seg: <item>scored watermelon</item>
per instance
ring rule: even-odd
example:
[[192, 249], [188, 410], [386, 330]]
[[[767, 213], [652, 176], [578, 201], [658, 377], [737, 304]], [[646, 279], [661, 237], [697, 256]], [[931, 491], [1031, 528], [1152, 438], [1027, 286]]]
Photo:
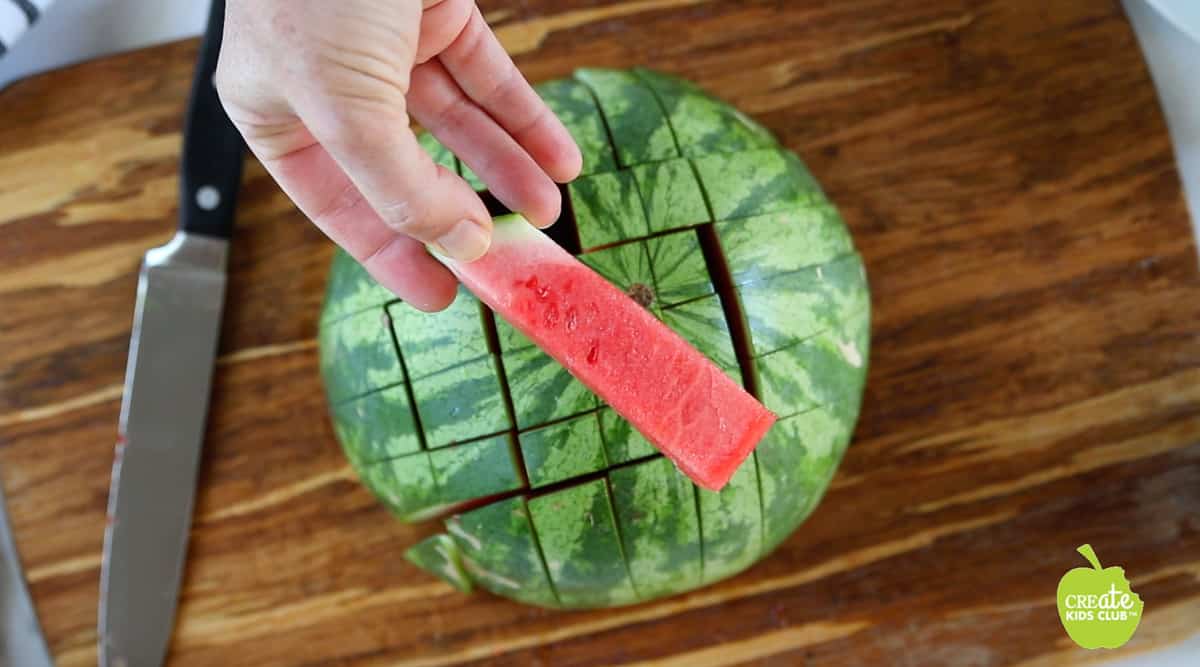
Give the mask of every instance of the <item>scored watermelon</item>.
[[[395, 298], [345, 252], [336, 250], [319, 327], [319, 357], [335, 433], [360, 481], [402, 522], [438, 518], [445, 531], [409, 548], [407, 559], [462, 590], [482, 589], [503, 597], [549, 608], [598, 608], [660, 599], [732, 577], [777, 549], [816, 509], [853, 437], [869, 361], [871, 306], [865, 268], [843, 219], [799, 158], [754, 121], [686, 80], [645, 70], [584, 70], [536, 88], [585, 154], [582, 175], [564, 187], [564, 214], [558, 225], [578, 258], [711, 359], [779, 418], [719, 492], [695, 484], [628, 422], [526, 336], [460, 285], [457, 300], [443, 312], [425, 313]], [[433, 159], [483, 189], [469, 169], [428, 133], [418, 139]]]
[[628, 295], [571, 255], [517, 214], [496, 218], [492, 246], [483, 258], [466, 264], [435, 253], [475, 295], [557, 361], [629, 422], [697, 484], [712, 490], [721, 489], [776, 421], [777, 417], [703, 355]]

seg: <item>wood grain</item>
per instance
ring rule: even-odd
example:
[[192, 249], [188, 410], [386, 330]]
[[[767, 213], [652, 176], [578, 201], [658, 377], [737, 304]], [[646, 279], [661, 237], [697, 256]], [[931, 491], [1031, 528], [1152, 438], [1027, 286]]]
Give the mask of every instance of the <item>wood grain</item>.
[[[398, 525], [356, 484], [332, 437], [319, 386], [313, 340], [330, 247], [255, 164], [248, 165], [186, 579], [171, 665], [444, 665], [757, 664], [1059, 665], [1110, 657], [1073, 649], [1054, 612], [1054, 588], [1064, 571], [1082, 564], [1073, 548], [1090, 541], [1105, 563], [1125, 566], [1148, 614], [1122, 655], [1176, 641], [1200, 628], [1200, 274], [1166, 130], [1134, 38], [1116, 2], [1003, 0], [784, 2], [528, 0], [480, 3], [531, 80], [563, 76], [575, 67], [647, 64], [692, 78], [755, 115], [804, 156], [850, 223], [867, 264], [874, 295], [874, 346], [864, 414], [845, 462], [820, 510], [779, 552], [735, 579], [679, 598], [613, 611], [557, 613], [455, 592], [404, 562], [401, 551], [431, 528]], [[61, 666], [94, 664], [99, 553], [138, 261], [173, 232], [181, 114], [197, 45], [187, 41], [89, 63], [17, 83], [0, 95], [0, 470], [38, 611]]]

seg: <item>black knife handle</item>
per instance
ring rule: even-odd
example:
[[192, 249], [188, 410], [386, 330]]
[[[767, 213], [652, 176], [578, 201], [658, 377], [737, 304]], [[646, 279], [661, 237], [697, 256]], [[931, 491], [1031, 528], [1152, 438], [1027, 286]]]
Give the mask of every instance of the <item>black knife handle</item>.
[[242, 138], [225, 113], [217, 94], [214, 79], [222, 38], [225, 4], [224, 0], [213, 0], [195, 72], [185, 124], [180, 183], [180, 230], [228, 240], [232, 233], [235, 199], [241, 180], [244, 146]]

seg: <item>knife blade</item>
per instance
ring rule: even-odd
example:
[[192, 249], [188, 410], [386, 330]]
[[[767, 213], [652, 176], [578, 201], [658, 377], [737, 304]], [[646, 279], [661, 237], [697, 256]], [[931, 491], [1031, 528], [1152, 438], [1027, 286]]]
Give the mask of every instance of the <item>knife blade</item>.
[[224, 299], [227, 254], [244, 152], [242, 139], [224, 112], [213, 84], [224, 15], [224, 0], [215, 0], [212, 6], [194, 77], [185, 125], [180, 175], [180, 215], [178, 231], [168, 244], [148, 251], [141, 266], [108, 506], [108, 519], [102, 560], [98, 632], [100, 665], [111, 667], [137, 667], [162, 664], [169, 646], [185, 558]]
[[5, 507], [3, 492], [0, 488], [0, 665], [18, 665], [22, 667], [53, 667], [53, 663], [26, 586]]

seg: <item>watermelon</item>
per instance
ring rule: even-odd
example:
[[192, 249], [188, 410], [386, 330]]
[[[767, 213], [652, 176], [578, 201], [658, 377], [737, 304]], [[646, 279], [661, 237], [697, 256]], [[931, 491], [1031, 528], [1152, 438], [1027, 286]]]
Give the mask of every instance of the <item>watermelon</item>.
[[[633, 173], [627, 170], [582, 176], [568, 185], [569, 199], [577, 221], [580, 241], [584, 249], [590, 249], [630, 239], [644, 238], [650, 232]], [[526, 244], [535, 242], [531, 235], [510, 235], [508, 241], [519, 244]]]
[[427, 571], [434, 572], [440, 577], [462, 592], [470, 592], [474, 587], [473, 581], [462, 565], [462, 555], [451, 536], [444, 534], [436, 534], [410, 548], [407, 552], [408, 559]]
[[672, 467], [666, 458], [656, 457], [633, 465], [616, 468], [609, 475], [622, 547], [634, 588], [641, 597], [649, 599], [700, 586], [703, 574], [703, 553], [701, 541], [700, 516], [696, 511], [679, 511], [696, 505], [696, 488]]
[[633, 585], [613, 513], [613, 502], [606, 479], [594, 479], [534, 497], [529, 502], [532, 525], [538, 539], [551, 581], [561, 606], [572, 608], [605, 607], [637, 602], [639, 597]]
[[534, 489], [606, 469], [608, 464], [601, 437], [599, 420], [595, 411], [565, 421], [531, 430], [520, 435], [521, 457], [525, 464], [530, 486]]
[[[455, 515], [446, 520], [445, 525], [452, 542], [448, 545], [448, 558], [458, 558], [468, 581], [494, 593], [520, 601], [546, 607], [560, 607], [558, 595], [553, 586], [543, 553], [532, 524], [526, 499], [520, 496], [513, 496]], [[460, 589], [465, 588], [464, 583], [444, 576], [438, 567], [428, 568], [422, 563], [424, 550], [419, 543], [416, 547], [405, 554], [410, 561], [438, 575]]]
[[[588, 69], [566, 79], [537, 86], [584, 152], [583, 176], [565, 188], [566, 204], [555, 235], [580, 254], [574, 259], [518, 220], [503, 217], [497, 224], [497, 249], [514, 248], [514, 265], [547, 256], [619, 304], [617, 319], [650, 330], [664, 323], [731, 381], [743, 385], [779, 417], [747, 459], [720, 470], [732, 477], [718, 492], [697, 485], [628, 421], [622, 396], [599, 395], [537, 344], [568, 346], [586, 362], [587, 341], [552, 341], [529, 321], [511, 323], [464, 288], [448, 310], [428, 315], [394, 298], [342, 251], [335, 252], [318, 331], [320, 364], [336, 437], [363, 484], [401, 521], [441, 520], [446, 530], [410, 547], [407, 560], [465, 592], [480, 589], [525, 603], [554, 608], [604, 607], [647, 601], [709, 585], [743, 571], [785, 542], [817, 507], [852, 437], [865, 384], [870, 339], [870, 299], [863, 262], [841, 217], [799, 158], [783, 148], [762, 126], [686, 81], [653, 72]], [[467, 167], [428, 134], [420, 142], [436, 161], [483, 188]], [[660, 398], [632, 408], [667, 412]], [[498, 307], [505, 289], [482, 294]]]

